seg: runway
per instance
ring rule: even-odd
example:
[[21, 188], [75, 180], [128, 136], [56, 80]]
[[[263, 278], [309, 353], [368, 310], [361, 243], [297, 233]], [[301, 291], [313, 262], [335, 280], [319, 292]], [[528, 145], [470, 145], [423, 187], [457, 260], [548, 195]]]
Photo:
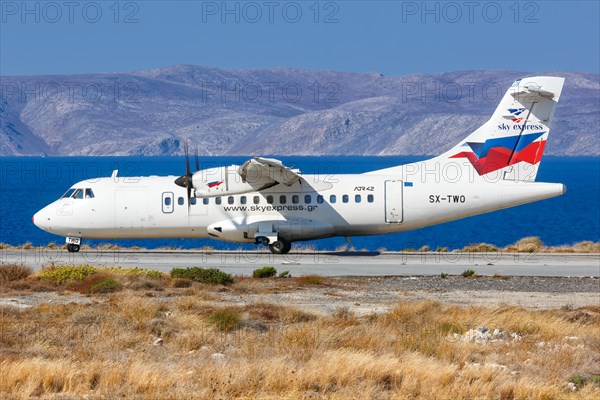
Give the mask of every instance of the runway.
[[314, 274], [325, 276], [430, 276], [443, 274], [458, 275], [470, 268], [480, 275], [560, 277], [600, 277], [600, 254], [500, 253], [415, 253], [393, 252], [378, 253], [360, 252], [295, 252], [282, 256], [276, 256], [264, 251], [256, 252], [172, 250], [147, 250], [141, 251], [119, 250], [83, 250], [78, 253], [69, 253], [62, 249], [1, 249], [0, 262], [23, 264], [30, 266], [36, 270], [49, 265], [73, 265], [88, 264], [100, 267], [120, 266], [129, 268], [134, 267], [153, 269], [167, 272], [176, 267], [214, 267], [235, 275], [251, 275], [253, 270], [267, 265], [276, 267], [279, 272], [287, 270], [294, 276]]

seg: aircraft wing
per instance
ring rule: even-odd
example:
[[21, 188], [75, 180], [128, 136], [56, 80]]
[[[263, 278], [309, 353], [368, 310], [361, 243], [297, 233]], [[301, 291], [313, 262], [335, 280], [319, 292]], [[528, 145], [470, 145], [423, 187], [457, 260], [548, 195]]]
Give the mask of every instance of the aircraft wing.
[[290, 186], [301, 180], [300, 171], [296, 169], [292, 169], [287, 167], [279, 160], [268, 158], [256, 157], [247, 161], [239, 167], [237, 171], [244, 181], [255, 182], [268, 180]]

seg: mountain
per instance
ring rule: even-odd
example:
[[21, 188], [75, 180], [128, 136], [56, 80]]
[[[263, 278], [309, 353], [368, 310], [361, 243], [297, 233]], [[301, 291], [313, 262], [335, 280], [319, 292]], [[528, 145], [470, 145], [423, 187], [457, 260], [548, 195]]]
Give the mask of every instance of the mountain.
[[[503, 94], [514, 80], [532, 73], [509, 71], [460, 71], [447, 73], [387, 77], [377, 73], [353, 73], [285, 68], [269, 69], [222, 69], [185, 65], [151, 70], [119, 73], [48, 76], [0, 76], [0, 155], [162, 155], [181, 154], [186, 139], [204, 155], [409, 155], [436, 154], [448, 149], [489, 118]], [[546, 152], [553, 155], [600, 155], [600, 75], [589, 73], [551, 71], [538, 74], [566, 77], [566, 81]]]

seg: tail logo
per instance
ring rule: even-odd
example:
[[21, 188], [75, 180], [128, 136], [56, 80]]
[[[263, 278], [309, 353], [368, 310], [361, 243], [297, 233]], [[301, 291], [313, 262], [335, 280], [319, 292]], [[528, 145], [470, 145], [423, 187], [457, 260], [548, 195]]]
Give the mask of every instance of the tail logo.
[[513, 122], [518, 123], [524, 118], [517, 118], [518, 116], [526, 110], [526, 108], [509, 108], [508, 110], [511, 116], [512, 114], [515, 118], [512, 119]]
[[534, 133], [521, 135], [519, 140], [519, 135], [506, 137], [489, 139], [482, 143], [472, 142], [467, 142], [462, 146], [468, 146], [470, 151], [463, 151], [449, 158], [467, 158], [479, 175], [483, 175], [523, 161], [533, 165], [537, 163], [541, 160], [546, 140], [538, 140], [542, 136], [547, 132], [538, 132]]

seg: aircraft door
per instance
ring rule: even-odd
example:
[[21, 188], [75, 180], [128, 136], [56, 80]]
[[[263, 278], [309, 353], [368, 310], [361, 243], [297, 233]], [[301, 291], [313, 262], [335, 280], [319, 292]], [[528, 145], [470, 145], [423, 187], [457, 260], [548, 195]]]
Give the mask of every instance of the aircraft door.
[[174, 209], [174, 194], [171, 192], [163, 192], [162, 195], [162, 212], [165, 213], [172, 213]]
[[386, 223], [401, 223], [403, 219], [403, 181], [397, 180], [389, 180], [385, 182], [385, 219]]

